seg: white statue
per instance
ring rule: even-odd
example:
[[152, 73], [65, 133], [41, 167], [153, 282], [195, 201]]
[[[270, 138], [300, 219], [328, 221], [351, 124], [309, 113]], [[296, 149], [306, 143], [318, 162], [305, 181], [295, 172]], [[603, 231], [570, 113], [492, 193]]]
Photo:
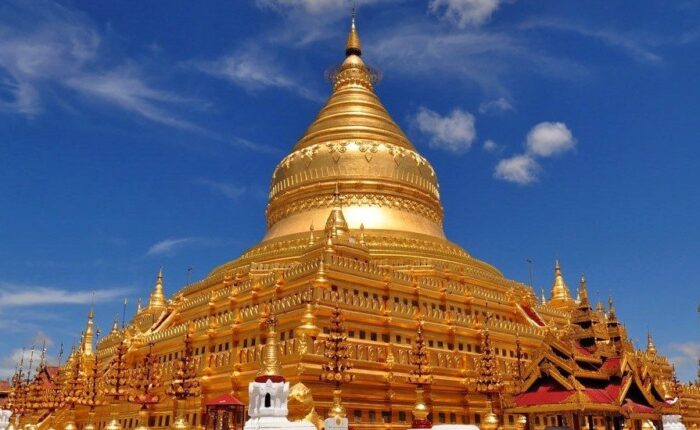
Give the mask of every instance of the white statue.
[[10, 417], [12, 416], [12, 412], [8, 410], [4, 410], [0, 409], [0, 430], [4, 430], [9, 426], [10, 422]]

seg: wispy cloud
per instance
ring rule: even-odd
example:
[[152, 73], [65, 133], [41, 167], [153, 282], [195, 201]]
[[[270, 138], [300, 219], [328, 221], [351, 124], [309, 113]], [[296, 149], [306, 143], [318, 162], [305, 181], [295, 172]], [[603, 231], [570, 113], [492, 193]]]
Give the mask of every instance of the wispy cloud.
[[424, 134], [429, 137], [429, 146], [433, 148], [445, 150], [454, 153], [463, 153], [469, 150], [476, 137], [475, 119], [473, 115], [458, 108], [454, 109], [448, 114], [443, 116], [427, 108], [421, 107], [416, 114], [414, 118], [414, 122], [418, 129]]
[[[201, 178], [196, 181], [197, 184], [205, 186], [215, 192], [222, 194], [228, 198], [234, 200], [238, 200], [241, 196], [245, 195], [247, 191], [247, 187], [244, 186], [226, 182], [215, 181], [209, 179]], [[182, 240], [188, 240], [186, 239], [179, 239]]]
[[413, 78], [432, 79], [447, 77], [455, 83], [472, 83], [484, 90], [485, 94], [506, 98], [509, 93], [507, 82], [515, 74], [537, 74], [567, 80], [579, 79], [588, 76], [588, 70], [583, 66], [570, 60], [553, 57], [542, 51], [531, 47], [526, 38], [519, 34], [510, 34], [482, 29], [467, 29], [456, 31], [437, 24], [431, 24], [419, 19], [402, 24], [391, 26], [375, 36], [376, 42], [367, 46], [367, 57], [371, 58], [388, 71]]
[[208, 74], [228, 81], [247, 91], [252, 92], [270, 88], [277, 89], [282, 89], [293, 92], [304, 98], [314, 101], [322, 101], [323, 97], [314, 90], [291, 78], [283, 69], [280, 62], [261, 49], [251, 45], [245, 51], [229, 54], [212, 61], [202, 61], [193, 63], [196, 69]]
[[192, 243], [195, 243], [200, 239], [192, 237], [187, 237], [183, 238], [171, 238], [159, 241], [150, 246], [146, 254], [148, 256], [160, 256], [165, 255], [172, 254], [181, 248]]
[[655, 51], [655, 47], [659, 42], [652, 37], [646, 37], [630, 32], [625, 33], [616, 30], [590, 27], [560, 20], [548, 19], [539, 19], [525, 22], [521, 26], [522, 29], [542, 29], [574, 33], [584, 37], [595, 39], [612, 48], [618, 49], [637, 61], [646, 63], [655, 64], [660, 64], [663, 60], [661, 55]]
[[501, 148], [494, 140], [488, 139], [483, 142], [483, 149], [487, 152], [493, 153], [498, 152], [502, 149]]
[[[255, 4], [263, 10], [271, 10], [285, 17], [286, 25], [276, 28], [267, 38], [274, 44], [283, 44], [297, 46], [305, 46], [311, 43], [328, 38], [337, 31], [339, 22], [345, 22], [348, 26], [352, 4], [346, 0], [255, 0]], [[357, 0], [353, 2], [361, 11], [365, 11], [369, 7], [376, 5], [388, 3], [394, 3], [402, 0]]]
[[[10, 351], [7, 355], [0, 357], [0, 379], [8, 378], [14, 374], [19, 364], [21, 363], [24, 371], [27, 372], [31, 361], [32, 367], [29, 371], [34, 372], [42, 354], [42, 348], [46, 347], [46, 359], [48, 363], [57, 363], [58, 350], [54, 349], [55, 354], [51, 354], [50, 351], [55, 344], [54, 340], [41, 330], [38, 330], [30, 340], [25, 348], [17, 348]], [[32, 353], [32, 346], [35, 348]]]
[[493, 100], [486, 101], [479, 104], [479, 113], [484, 114], [496, 114], [514, 110], [512, 103], [504, 97], [500, 97]]
[[483, 24], [491, 18], [491, 17], [504, 2], [503, 0], [430, 0], [428, 7], [431, 13], [435, 14], [441, 18], [452, 22], [461, 28], [468, 26], [478, 26]]
[[11, 1], [0, 7], [0, 94], [4, 93], [5, 97], [0, 97], [0, 111], [32, 116], [41, 113], [48, 98], [57, 90], [64, 90], [85, 96], [84, 101], [98, 100], [109, 106], [135, 114], [150, 121], [177, 128], [195, 131], [204, 131], [199, 127], [175, 114], [172, 108], [196, 105], [191, 99], [184, 98], [171, 91], [157, 88], [150, 83], [144, 72], [126, 58], [121, 65], [107, 65], [108, 51], [99, 32], [93, 23], [83, 15], [50, 1], [29, 1], [18, 2]]
[[107, 301], [123, 296], [128, 289], [117, 288], [113, 289], [100, 289], [92, 291], [86, 290], [73, 290], [51, 287], [24, 285], [4, 282], [0, 282], [0, 308], [5, 307], [22, 307], [65, 304], [66, 305], [76, 305]]
[[678, 365], [683, 364], [687, 362], [697, 363], [700, 358], [700, 342], [694, 341], [687, 341], [689, 342], [677, 343], [671, 343], [670, 347], [674, 354], [671, 358], [671, 360]]
[[244, 138], [236, 137], [229, 141], [230, 144], [234, 146], [244, 148], [256, 152], [264, 154], [275, 155], [280, 155], [280, 149], [269, 145], [253, 142]]
[[494, 173], [495, 178], [523, 185], [528, 185], [538, 180], [538, 175], [542, 169], [537, 159], [551, 157], [571, 151], [576, 147], [576, 141], [570, 129], [563, 122], [541, 122], [533, 127], [528, 133], [524, 144], [526, 153], [515, 155], [499, 161], [495, 168]]
[[688, 342], [672, 343], [669, 345], [671, 352], [669, 359], [677, 368], [679, 374], [686, 375], [686, 379], [689, 380], [695, 376], [694, 372], [697, 368], [695, 367], [700, 359], [700, 342], [694, 341], [686, 341]]
[[167, 105], [183, 105], [189, 103], [197, 103], [197, 101], [179, 96], [174, 93], [157, 89], [148, 85], [145, 79], [132, 67], [128, 67], [99, 74], [94, 73], [70, 78], [65, 81], [66, 85], [91, 98], [96, 98], [111, 105], [117, 106], [127, 111], [137, 114], [146, 119], [168, 126], [202, 133], [206, 133], [205, 130], [191, 122], [180, 118], [167, 109]]

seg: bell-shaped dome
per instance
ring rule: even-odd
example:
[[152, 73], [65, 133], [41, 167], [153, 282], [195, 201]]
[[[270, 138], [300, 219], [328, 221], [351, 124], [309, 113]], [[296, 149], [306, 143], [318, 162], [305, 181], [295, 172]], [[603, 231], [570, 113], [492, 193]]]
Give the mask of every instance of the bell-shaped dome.
[[292, 152], [281, 161], [274, 171], [269, 197], [266, 240], [308, 231], [310, 225], [323, 226], [334, 203], [334, 190], [338, 189], [342, 197], [343, 210], [349, 229], [359, 229], [361, 224], [368, 230], [402, 231], [444, 238], [442, 224], [443, 214], [435, 171], [427, 160], [420, 155], [391, 117], [374, 92], [375, 76], [362, 60], [360, 39], [353, 20], [345, 51], [346, 58], [334, 75], [332, 94], [316, 118], [296, 144]]

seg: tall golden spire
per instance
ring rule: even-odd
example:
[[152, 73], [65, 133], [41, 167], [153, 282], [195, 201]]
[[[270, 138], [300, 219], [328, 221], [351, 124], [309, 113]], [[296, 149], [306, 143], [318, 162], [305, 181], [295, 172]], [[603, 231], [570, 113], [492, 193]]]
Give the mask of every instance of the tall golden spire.
[[257, 375], [259, 377], [282, 376], [282, 371], [278, 354], [278, 334], [276, 330], [278, 322], [270, 303], [268, 317], [265, 322], [267, 330], [267, 338], [261, 365]]
[[555, 267], [555, 274], [554, 281], [551, 292], [551, 301], [556, 302], [567, 302], [571, 300], [570, 292], [568, 287], [563, 277], [559, 260], [556, 260]]
[[154, 289], [150, 296], [148, 307], [149, 310], [162, 310], [165, 306], [165, 299], [163, 285], [163, 271], [162, 266], [159, 271]]
[[93, 338], [94, 332], [93, 330], [95, 313], [94, 312], [94, 307], [91, 306], [89, 313], [83, 340], [83, 354], [86, 356], [91, 356], [93, 353]]
[[654, 344], [652, 336], [650, 332], [648, 332], [647, 335], [647, 352], [653, 355], [657, 354], [657, 350], [655, 344]]
[[351, 28], [346, 41], [345, 50], [346, 56], [354, 55], [361, 56], [361, 42], [358, 33], [356, 29], [355, 16], [355, 11], [353, 7], [351, 22]]

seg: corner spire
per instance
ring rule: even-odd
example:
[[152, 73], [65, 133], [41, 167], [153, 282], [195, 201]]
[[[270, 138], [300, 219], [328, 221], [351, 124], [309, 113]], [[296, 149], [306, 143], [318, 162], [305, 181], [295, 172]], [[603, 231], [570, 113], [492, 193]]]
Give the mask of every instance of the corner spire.
[[571, 299], [569, 289], [563, 277], [559, 260], [556, 260], [555, 265], [555, 274], [554, 281], [551, 292], [551, 301], [560, 302], [567, 302]]
[[277, 327], [278, 321], [274, 313], [272, 302], [269, 306], [269, 311], [265, 322], [267, 330], [267, 337], [264, 352], [260, 369], [257, 376], [256, 381], [260, 382], [264, 382], [271, 377], [282, 377], [282, 372], [278, 352], [278, 334], [276, 329]]
[[165, 301], [163, 283], [163, 270], [162, 265], [157, 276], [156, 284], [153, 291], [150, 296], [148, 307], [149, 310], [162, 310], [165, 306]]
[[93, 338], [94, 316], [95, 318], [94, 306], [91, 306], [88, 314], [88, 318], [84, 335], [82, 349], [83, 347], [83, 354], [86, 356], [91, 356], [93, 353]]
[[615, 321], [616, 319], [616, 313], [612, 297], [609, 297], [608, 302], [609, 305], [608, 318], [611, 321]]
[[342, 202], [343, 198], [340, 192], [338, 183], [336, 181], [335, 190], [333, 194], [334, 198], [334, 207], [329, 215], [326, 222], [325, 231], [328, 239], [336, 239], [337, 237], [346, 235], [349, 231], [348, 225], [342, 210]]
[[355, 19], [356, 13], [354, 5], [352, 11], [351, 26], [350, 31], [348, 35], [346, 43], [345, 48], [346, 57], [353, 55], [361, 56], [361, 42], [356, 27]]
[[579, 285], [580, 304], [587, 307], [590, 307], [589, 297], [588, 296], [586, 280], [585, 275], [582, 274]]
[[119, 320], [118, 315], [115, 315], [111, 331], [111, 334], [118, 334], [119, 330]]
[[647, 335], [647, 352], [653, 355], [657, 354], [657, 350], [655, 344], [654, 344], [652, 336], [650, 332], [648, 332]]

